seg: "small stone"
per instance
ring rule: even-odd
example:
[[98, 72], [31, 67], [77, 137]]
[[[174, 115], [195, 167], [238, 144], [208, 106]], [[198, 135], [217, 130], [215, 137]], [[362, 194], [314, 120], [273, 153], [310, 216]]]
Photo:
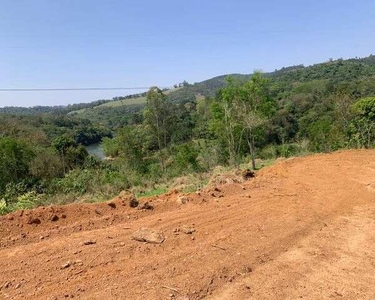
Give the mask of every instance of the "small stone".
[[75, 259], [74, 264], [76, 264], [80, 266], [84, 265], [83, 264], [82, 260], [76, 260]]
[[185, 196], [181, 195], [183, 196], [178, 196], [176, 202], [181, 205], [186, 204], [189, 202], [190, 202], [190, 198], [186, 196]]
[[61, 266], [61, 269], [66, 269], [70, 267], [71, 266], [71, 262], [69, 261], [65, 263]]
[[27, 224], [35, 224], [37, 225], [41, 223], [40, 219], [35, 217], [30, 217], [27, 222]]
[[195, 232], [195, 229], [191, 227], [185, 226], [184, 225], [181, 229], [181, 231], [185, 233], [186, 234], [191, 234]]
[[86, 240], [88, 241], [84, 241], [83, 244], [84, 245], [91, 245], [96, 244], [96, 241], [92, 240]]
[[113, 202], [109, 202], [108, 205], [109, 206], [113, 209], [116, 209], [116, 204]]
[[148, 202], [146, 202], [139, 208], [147, 210], [153, 210], [154, 208], [154, 206]]
[[157, 231], [147, 228], [142, 228], [132, 234], [132, 239], [137, 241], [149, 243], [154, 244], [160, 244], [164, 242], [165, 238], [163, 234], [161, 232]]
[[57, 215], [53, 215], [50, 220], [53, 222], [55, 222], [59, 220], [59, 217]]
[[249, 169], [247, 169], [241, 172], [243, 173], [241, 174], [242, 176], [245, 181], [255, 177], [255, 172]]
[[134, 193], [127, 191], [123, 191], [119, 194], [118, 198], [123, 206], [129, 205], [130, 207], [134, 208], [138, 207], [139, 203], [139, 202]]
[[244, 269], [245, 273], [251, 273], [253, 271], [251, 267], [249, 266], [244, 266]]

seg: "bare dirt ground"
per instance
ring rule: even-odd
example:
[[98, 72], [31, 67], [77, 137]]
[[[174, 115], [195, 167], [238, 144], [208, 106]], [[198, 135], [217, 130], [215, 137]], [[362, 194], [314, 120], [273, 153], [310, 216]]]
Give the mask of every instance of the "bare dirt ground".
[[[136, 209], [119, 205], [111, 206], [107, 203], [41, 208], [27, 212], [19, 212], [0, 218], [0, 299], [9, 299], [235, 299], [375, 299], [375, 151], [347, 151], [286, 160], [260, 171], [255, 178], [241, 184], [229, 184], [188, 196], [190, 203], [180, 205], [176, 202], [177, 193], [146, 200], [154, 206], [154, 210]], [[141, 243], [130, 238], [141, 226], [161, 231], [166, 239], [162, 244]]]

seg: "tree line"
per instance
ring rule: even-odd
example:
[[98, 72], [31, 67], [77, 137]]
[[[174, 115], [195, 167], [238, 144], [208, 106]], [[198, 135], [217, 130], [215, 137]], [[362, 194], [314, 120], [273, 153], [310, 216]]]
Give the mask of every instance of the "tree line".
[[[155, 86], [146, 93], [147, 102], [143, 108], [122, 110], [117, 108], [115, 114], [109, 109], [103, 117], [112, 121], [91, 120], [66, 114], [36, 113], [29, 115], [2, 114], [0, 121], [0, 213], [50, 203], [67, 203], [79, 199], [102, 200], [107, 199], [124, 189], [155, 189], [160, 182], [171, 182], [175, 178], [192, 174], [204, 174], [220, 166], [236, 167], [242, 163], [254, 169], [258, 167], [259, 161], [317, 152], [327, 152], [348, 148], [369, 148], [375, 145], [375, 65], [373, 56], [365, 60], [333, 61], [311, 67], [297, 66], [276, 71], [273, 75], [256, 72], [250, 76], [232, 76], [220, 77], [195, 85], [189, 85], [178, 90], [180, 97], [178, 101]], [[88, 155], [85, 145], [100, 141], [109, 159], [104, 161]], [[206, 96], [192, 97], [201, 85], [207, 91]]]
[[141, 117], [136, 123], [125, 126], [118, 131], [114, 139], [104, 139], [103, 143], [106, 153], [110, 156], [120, 158], [133, 169], [144, 174], [155, 173], [155, 178], [168, 173], [181, 174], [197, 170], [207, 170], [216, 165], [227, 165], [234, 166], [248, 161], [255, 170], [257, 158], [274, 158], [278, 156], [288, 156], [311, 152], [328, 152], [343, 148], [373, 147], [375, 134], [374, 121], [375, 97], [358, 98], [347, 90], [331, 89], [330, 83], [325, 81], [315, 81], [295, 87], [296, 92], [284, 99], [278, 99], [283, 90], [278, 83], [256, 71], [246, 82], [229, 77], [225, 88], [219, 90], [215, 97], [209, 97], [195, 101], [177, 104], [172, 102], [156, 86], [147, 93], [147, 105]]

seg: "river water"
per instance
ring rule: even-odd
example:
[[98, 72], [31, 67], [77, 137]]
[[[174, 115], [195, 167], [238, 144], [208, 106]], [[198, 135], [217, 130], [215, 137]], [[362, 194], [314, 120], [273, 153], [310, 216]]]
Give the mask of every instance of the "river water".
[[101, 159], [105, 159], [106, 157], [106, 156], [100, 143], [95, 143], [97, 144], [92, 144], [85, 147], [88, 153], [91, 155], [99, 157]]

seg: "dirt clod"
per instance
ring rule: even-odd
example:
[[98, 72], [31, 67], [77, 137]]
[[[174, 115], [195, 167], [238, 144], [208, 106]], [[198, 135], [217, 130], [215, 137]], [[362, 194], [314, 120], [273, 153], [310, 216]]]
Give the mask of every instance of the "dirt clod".
[[[277, 299], [369, 299], [375, 299], [375, 291], [373, 281], [375, 254], [374, 230], [375, 226], [374, 183], [367, 185], [375, 176], [375, 150], [351, 150], [284, 160], [258, 171], [255, 178], [247, 181], [233, 171], [223, 179], [223, 185], [211, 185], [197, 193], [186, 194], [190, 203], [182, 207], [176, 204], [178, 193], [149, 198], [142, 201], [151, 203], [158, 209], [146, 212], [131, 207], [126, 195], [113, 199], [117, 209], [113, 209], [106, 203], [77, 203], [15, 212], [6, 216], [0, 216], [0, 299], [64, 299], [64, 295], [78, 299], [167, 299], [170, 294], [175, 299], [226, 299], [231, 300], [254, 299], [270, 300]], [[28, 221], [37, 218], [41, 221], [39, 225], [28, 225]], [[83, 241], [96, 241], [96, 246], [83, 246]], [[197, 231], [191, 233], [184, 233], [183, 226]], [[53, 214], [61, 219], [57, 222], [50, 222]], [[217, 198], [209, 197], [212, 192]]]
[[178, 195], [176, 202], [181, 205], [186, 204], [190, 202], [190, 198], [189, 197], [184, 195], [180, 195], [179, 197]]
[[116, 209], [116, 204], [113, 202], [109, 202], [108, 205], [109, 206], [113, 209]]
[[71, 266], [71, 262], [69, 261], [67, 262], [60, 266], [62, 267], [59, 269], [66, 269], [70, 267]]
[[182, 232], [186, 234], [191, 234], [195, 232], [195, 229], [192, 227], [186, 226], [182, 226], [181, 229]]
[[247, 170], [242, 171], [242, 177], [245, 181], [255, 177], [255, 172], [249, 169], [245, 169]]
[[34, 224], [36, 225], [41, 224], [41, 220], [40, 219], [36, 217], [30, 216], [27, 222], [27, 224]]
[[147, 210], [153, 210], [154, 208], [154, 206], [150, 203], [148, 202], [146, 202], [142, 204], [140, 208], [140, 209]]
[[58, 216], [54, 214], [50, 219], [52, 222], [55, 222], [59, 220], [59, 217]]
[[132, 239], [137, 241], [149, 243], [154, 244], [160, 244], [164, 242], [165, 238], [163, 234], [161, 232], [147, 228], [142, 228], [132, 234]]
[[138, 207], [139, 203], [139, 202], [134, 193], [127, 191], [122, 191], [117, 198], [114, 199], [114, 201], [117, 201], [121, 203], [121, 205], [126, 206], [131, 206], [129, 207], [134, 208]]
[[86, 245], [91, 245], [96, 244], [96, 241], [92, 240], [89, 240], [85, 241], [81, 244]]

